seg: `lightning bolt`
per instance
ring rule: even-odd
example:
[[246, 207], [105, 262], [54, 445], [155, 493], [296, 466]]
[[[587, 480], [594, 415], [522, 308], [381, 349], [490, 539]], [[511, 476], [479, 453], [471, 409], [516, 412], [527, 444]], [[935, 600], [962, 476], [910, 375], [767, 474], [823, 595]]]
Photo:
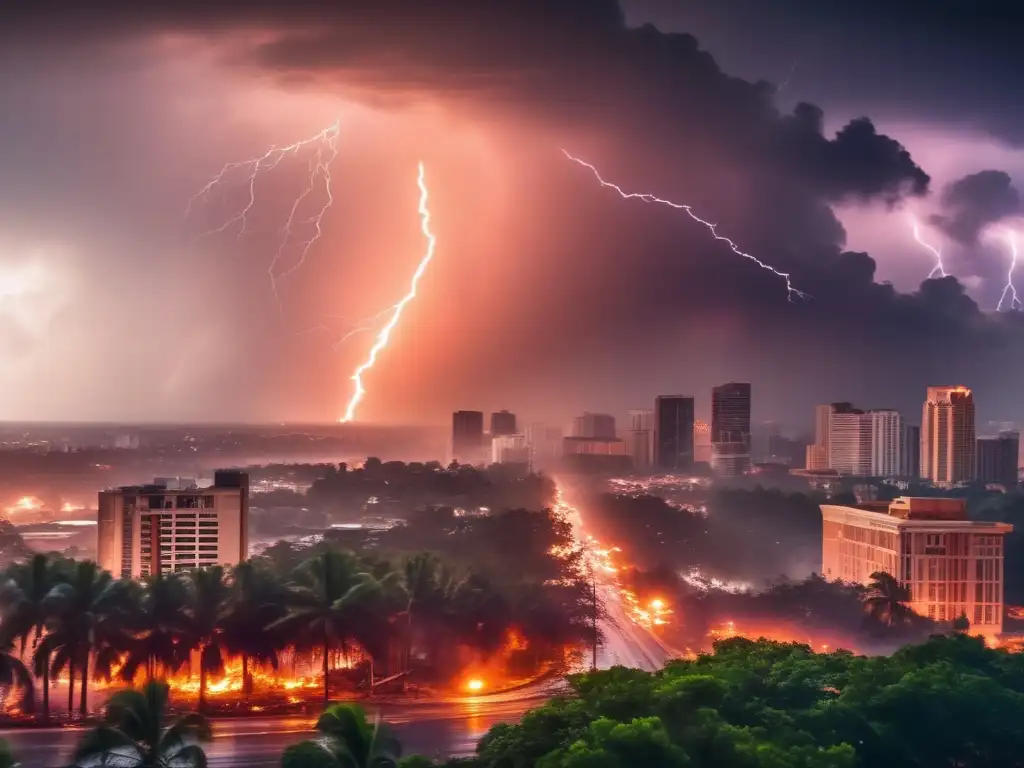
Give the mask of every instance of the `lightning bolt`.
[[781, 271], [739, 248], [737, 244], [729, 238], [717, 232], [717, 225], [703, 219], [696, 214], [689, 205], [677, 203], [669, 200], [660, 198], [650, 193], [627, 193], [619, 186], [605, 180], [595, 166], [574, 156], [563, 148], [562, 153], [571, 161], [590, 170], [598, 181], [601, 186], [612, 189], [624, 199], [638, 199], [648, 203], [656, 203], [683, 211], [694, 221], [704, 226], [716, 240], [726, 243], [730, 249], [737, 255], [754, 262], [757, 266], [774, 274], [785, 281], [788, 301], [792, 302], [795, 295], [805, 300], [809, 296], [793, 287], [790, 274]]
[[1004, 302], [1009, 298], [1009, 304], [1008, 309], [1012, 310], [1021, 308], [1022, 304], [1013, 282], [1013, 275], [1016, 265], [1018, 256], [1016, 242], [1016, 233], [1013, 231], [1006, 231], [1006, 237], [1011, 255], [1011, 260], [1007, 275], [1007, 282], [1003, 290], [997, 305], [997, 311], [1002, 311]]
[[921, 236], [919, 223], [915, 217], [911, 214], [910, 219], [911, 227], [915, 241], [920, 245], [932, 253], [936, 260], [936, 264], [928, 274], [927, 279], [933, 279], [937, 274], [941, 277], [947, 277], [942, 258], [941, 251], [924, 241]]
[[[267, 270], [273, 294], [279, 308], [283, 310], [277, 283], [303, 266], [312, 247], [321, 238], [323, 218], [333, 203], [331, 165], [338, 155], [337, 143], [340, 132], [340, 119], [312, 136], [285, 146], [273, 146], [263, 155], [242, 161], [228, 163], [188, 201], [185, 212], [186, 219], [191, 215], [194, 205], [199, 201], [205, 201], [214, 189], [227, 183], [233, 172], [241, 171], [248, 194], [246, 203], [226, 219], [221, 225], [202, 234], [201, 238], [224, 232], [240, 224], [236, 237], [239, 241], [248, 231], [248, 216], [257, 201], [256, 187], [259, 176], [276, 168], [286, 157], [297, 156], [306, 148], [315, 147], [315, 151], [308, 164], [309, 179], [305, 188], [293, 203], [282, 230], [279, 246]], [[324, 201], [310, 217], [297, 221], [298, 213], [305, 200], [321, 185], [325, 192]], [[296, 262], [285, 271], [278, 273], [277, 268], [293, 241], [300, 251]], [[312, 233], [304, 238], [295, 232], [298, 225], [312, 225]]]
[[400, 300], [384, 312], [390, 312], [390, 317], [378, 334], [375, 342], [371, 348], [365, 361], [356, 368], [351, 378], [354, 383], [354, 392], [348, 403], [344, 416], [339, 421], [343, 423], [351, 422], [354, 418], [355, 412], [366, 392], [361, 376], [374, 366], [378, 356], [388, 344], [393, 330], [397, 325], [407, 305], [416, 298], [418, 285], [427, 268], [432, 260], [436, 249], [436, 238], [430, 227], [429, 192], [426, 184], [424, 163], [419, 162], [417, 183], [420, 194], [418, 209], [421, 220], [421, 230], [427, 244], [425, 254], [421, 259], [412, 277], [409, 290]]

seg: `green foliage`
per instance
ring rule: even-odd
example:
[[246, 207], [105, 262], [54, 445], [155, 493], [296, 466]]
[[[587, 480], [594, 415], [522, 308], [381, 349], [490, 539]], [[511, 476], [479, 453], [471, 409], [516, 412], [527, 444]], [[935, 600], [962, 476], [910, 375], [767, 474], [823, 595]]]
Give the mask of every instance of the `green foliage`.
[[807, 646], [737, 638], [717, 643], [714, 654], [671, 663], [657, 674], [619, 668], [571, 677], [572, 696], [558, 698], [528, 713], [519, 725], [498, 725], [479, 743], [477, 768], [528, 768], [659, 766], [725, 766], [741, 768], [905, 768], [947, 766], [982, 768], [1024, 765], [1024, 657], [986, 648], [980, 639], [957, 635], [935, 638], [887, 657], [856, 657], [847, 653], [815, 654]]
[[0, 739], [0, 768], [17, 768], [19, 764], [17, 763], [11, 750], [8, 744], [5, 740]]
[[362, 708], [353, 704], [338, 704], [327, 708], [317, 722], [316, 729], [321, 736], [316, 740], [309, 740], [287, 748], [282, 759], [282, 768], [398, 768], [402, 748], [387, 724], [378, 719], [371, 723]]

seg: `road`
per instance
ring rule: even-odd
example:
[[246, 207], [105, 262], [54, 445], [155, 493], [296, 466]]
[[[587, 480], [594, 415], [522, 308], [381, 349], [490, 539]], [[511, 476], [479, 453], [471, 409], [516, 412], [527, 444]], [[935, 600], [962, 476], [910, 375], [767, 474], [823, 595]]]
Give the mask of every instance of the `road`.
[[[480, 738], [495, 724], [518, 721], [525, 711], [546, 701], [562, 684], [549, 682], [517, 691], [435, 702], [382, 704], [366, 708], [377, 712], [394, 727], [406, 754], [421, 754], [433, 757], [456, 757], [472, 755]], [[586, 544], [586, 556], [602, 607], [601, 627], [603, 639], [597, 658], [599, 668], [621, 665], [650, 670], [658, 669], [675, 654], [650, 628], [636, 621], [626, 602], [606, 550], [586, 536], [581, 513], [566, 501], [563, 484], [559, 484], [557, 509], [572, 521], [578, 542]], [[221, 719], [214, 721], [215, 740], [206, 747], [210, 768], [277, 768], [284, 747], [311, 736], [314, 718], [299, 716]], [[7, 740], [20, 764], [34, 768], [61, 768], [69, 764], [72, 752], [82, 735], [82, 727], [0, 730], [0, 737]]]

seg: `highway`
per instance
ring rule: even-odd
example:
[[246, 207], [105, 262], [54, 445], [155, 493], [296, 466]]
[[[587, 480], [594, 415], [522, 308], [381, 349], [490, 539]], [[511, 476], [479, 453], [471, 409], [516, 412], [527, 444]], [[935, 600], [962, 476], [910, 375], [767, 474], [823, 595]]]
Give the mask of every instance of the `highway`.
[[[364, 704], [369, 711], [378, 711], [395, 729], [406, 754], [421, 754], [436, 758], [471, 756], [480, 738], [496, 723], [517, 721], [525, 711], [542, 703], [563, 685], [561, 681], [540, 684], [517, 691], [431, 702]], [[559, 483], [556, 510], [573, 522], [576, 539], [584, 546], [586, 566], [593, 576], [602, 608], [600, 624], [603, 638], [597, 658], [600, 669], [619, 665], [656, 670], [676, 654], [661, 641], [650, 627], [637, 621], [618, 583], [615, 567], [610, 564], [609, 551], [586, 535], [581, 513], [566, 501], [564, 486]], [[211, 768], [268, 768], [280, 766], [280, 755], [286, 746], [311, 736], [315, 718], [300, 716], [250, 717], [214, 720], [215, 739], [205, 747]], [[0, 736], [8, 741], [17, 761], [33, 768], [62, 768], [69, 765], [73, 750], [84, 732], [79, 726], [61, 728], [0, 730]]]

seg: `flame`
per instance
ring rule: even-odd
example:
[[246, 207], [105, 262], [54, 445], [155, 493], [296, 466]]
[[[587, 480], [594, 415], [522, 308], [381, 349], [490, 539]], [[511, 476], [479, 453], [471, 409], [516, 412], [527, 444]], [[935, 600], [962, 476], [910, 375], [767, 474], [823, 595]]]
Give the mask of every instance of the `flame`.
[[485, 686], [485, 684], [483, 680], [479, 678], [473, 678], [468, 680], [466, 684], [467, 689], [472, 692], [478, 692], [482, 691]]

